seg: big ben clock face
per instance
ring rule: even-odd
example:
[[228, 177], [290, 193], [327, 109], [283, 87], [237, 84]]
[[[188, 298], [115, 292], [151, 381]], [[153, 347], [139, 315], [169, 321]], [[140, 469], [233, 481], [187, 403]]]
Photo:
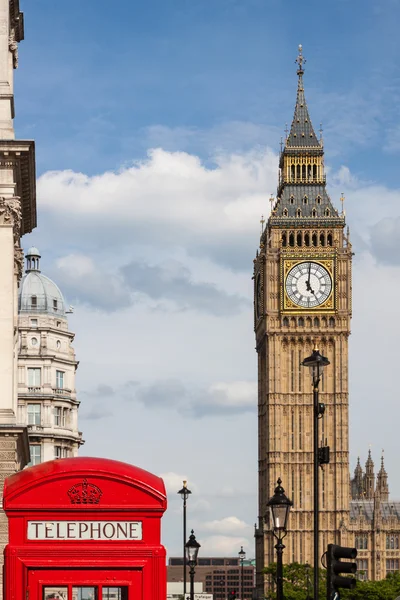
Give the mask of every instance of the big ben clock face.
[[332, 290], [332, 279], [330, 274], [326, 268], [320, 263], [312, 261], [299, 262], [288, 271], [285, 282], [285, 287], [287, 296], [295, 306], [306, 308], [313, 308], [321, 305], [325, 303], [331, 294]]

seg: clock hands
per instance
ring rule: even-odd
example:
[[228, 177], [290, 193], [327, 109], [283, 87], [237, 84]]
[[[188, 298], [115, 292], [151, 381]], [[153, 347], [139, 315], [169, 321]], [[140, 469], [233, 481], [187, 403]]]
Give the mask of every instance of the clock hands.
[[306, 281], [306, 285], [307, 291], [311, 292], [312, 295], [313, 293], [315, 297], [315, 293], [314, 291], [311, 287], [310, 281], [311, 275], [311, 262], [309, 262], [308, 275], [308, 280]]

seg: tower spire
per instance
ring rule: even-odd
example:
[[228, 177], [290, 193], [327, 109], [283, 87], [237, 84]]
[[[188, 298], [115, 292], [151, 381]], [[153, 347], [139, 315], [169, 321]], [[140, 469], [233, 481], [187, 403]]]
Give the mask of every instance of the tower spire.
[[287, 146], [292, 147], [308, 147], [319, 148], [321, 147], [312, 125], [305, 98], [303, 80], [305, 59], [302, 50], [301, 43], [298, 48], [299, 53], [295, 61], [298, 65], [297, 73], [298, 77], [298, 82], [297, 95], [294, 115], [291, 127], [290, 133], [287, 139]]

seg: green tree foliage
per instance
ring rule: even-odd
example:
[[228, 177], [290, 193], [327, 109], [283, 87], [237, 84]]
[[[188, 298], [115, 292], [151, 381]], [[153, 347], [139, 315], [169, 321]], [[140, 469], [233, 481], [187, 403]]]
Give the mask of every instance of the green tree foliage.
[[[352, 590], [340, 590], [340, 596], [341, 600], [395, 600], [400, 594], [400, 572], [388, 574], [385, 580], [375, 581], [357, 581], [356, 587]], [[313, 600], [313, 570], [310, 566], [297, 563], [292, 563], [283, 567], [284, 585], [284, 596], [285, 600]], [[320, 587], [319, 600], [326, 600], [326, 570], [320, 569]], [[264, 569], [272, 584], [274, 584], [276, 575], [276, 564], [272, 564]], [[267, 600], [276, 600], [276, 593], [272, 592]]]

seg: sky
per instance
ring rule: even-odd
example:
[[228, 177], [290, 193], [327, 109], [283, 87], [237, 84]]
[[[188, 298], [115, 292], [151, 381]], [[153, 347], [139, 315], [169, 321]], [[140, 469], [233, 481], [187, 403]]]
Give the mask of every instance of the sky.
[[176, 493], [186, 478], [192, 494], [188, 502], [188, 527], [194, 527], [203, 555], [236, 555], [242, 544], [250, 557], [254, 555], [253, 525], [257, 518], [257, 454], [256, 361], [252, 309], [252, 261], [259, 243], [261, 214], [268, 215], [270, 194], [276, 192], [279, 142], [293, 115], [297, 83], [295, 59], [301, 42], [306, 59], [304, 83], [310, 114], [316, 131], [322, 123], [329, 193], [336, 208], [342, 192], [354, 250], [353, 316], [350, 346], [350, 445], [352, 470], [358, 455], [364, 463], [370, 446], [377, 466], [383, 449], [392, 498], [400, 498], [396, 432], [400, 414], [396, 360], [398, 354], [400, 275], [400, 194], [399, 183], [400, 125], [399, 0], [338, 0], [334, 2], [261, 0], [121, 0], [113, 6], [104, 0], [80, 1], [24, 0], [25, 40], [19, 46], [19, 67], [15, 74], [16, 138], [36, 140], [38, 228], [22, 239], [25, 249], [35, 244], [42, 253], [42, 271], [56, 281], [75, 311], [68, 321], [76, 334], [75, 346], [79, 364], [77, 386], [80, 403], [80, 425], [86, 441], [80, 454], [102, 456], [130, 462], [164, 477], [170, 505], [163, 526], [163, 540], [170, 555], [181, 555], [182, 502]]

